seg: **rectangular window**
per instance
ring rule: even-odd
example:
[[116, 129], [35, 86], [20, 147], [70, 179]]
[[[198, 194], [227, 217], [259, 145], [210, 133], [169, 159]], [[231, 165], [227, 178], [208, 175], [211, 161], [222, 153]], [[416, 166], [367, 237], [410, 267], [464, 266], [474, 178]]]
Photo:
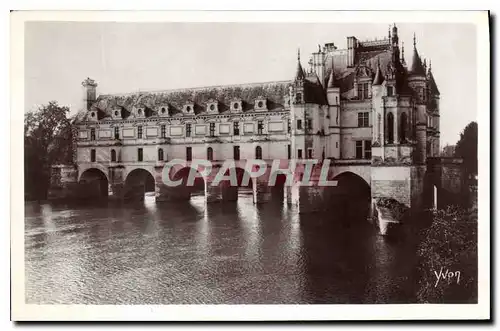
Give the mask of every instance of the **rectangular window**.
[[369, 83], [358, 83], [358, 89], [357, 87], [358, 94], [358, 98], [361, 99], [365, 99], [369, 98]]
[[338, 146], [338, 142], [336, 142], [336, 148], [340, 147]]
[[359, 112], [358, 115], [358, 127], [369, 127], [369, 112]]
[[138, 134], [138, 138], [141, 139], [143, 138], [143, 130], [142, 126], [138, 126], [137, 130]]
[[365, 140], [364, 143], [364, 158], [367, 159], [371, 159], [371, 140]]
[[389, 96], [393, 96], [394, 93], [393, 86], [387, 86], [387, 95]]
[[363, 141], [359, 140], [357, 141], [356, 142], [356, 159], [362, 159], [363, 157]]
[[307, 151], [307, 155], [308, 153], [307, 157], [308, 159], [312, 159], [313, 157], [313, 149], [309, 148]]
[[240, 135], [239, 126], [239, 122], [234, 122], [233, 125], [233, 135], [237, 136]]
[[287, 149], [287, 153], [288, 159], [291, 159], [291, 145], [286, 146], [288, 147]]
[[191, 125], [192, 124], [188, 123], [186, 125], [186, 137], [191, 137]]
[[166, 138], [166, 125], [161, 125], [161, 138]]
[[96, 162], [96, 151], [95, 149], [91, 149], [91, 162]]
[[114, 130], [114, 138], [116, 139], [120, 139], [119, 136], [119, 127], [115, 127]]
[[192, 147], [186, 147], [186, 160], [188, 161], [192, 161]]
[[306, 122], [306, 126], [308, 130], [312, 130], [312, 121], [311, 119], [307, 119]]
[[233, 150], [234, 160], [240, 160], [240, 147], [238, 146], [233, 146]]
[[302, 130], [302, 121], [301, 119], [297, 119], [297, 128], [298, 130]]
[[261, 135], [263, 134], [263, 121], [261, 120], [259, 120], [257, 124], [258, 134]]
[[95, 128], [91, 128], [91, 130], [90, 134], [91, 138], [89, 139], [93, 140], [96, 140], [96, 135]]
[[298, 159], [302, 159], [302, 149], [298, 149], [298, 154], [297, 152], [298, 156]]
[[138, 148], [138, 152], [137, 150], [138, 154], [137, 152], [138, 160], [139, 162], [143, 161], [143, 148]]
[[215, 135], [215, 123], [210, 123], [209, 131], [210, 137], [214, 137]]

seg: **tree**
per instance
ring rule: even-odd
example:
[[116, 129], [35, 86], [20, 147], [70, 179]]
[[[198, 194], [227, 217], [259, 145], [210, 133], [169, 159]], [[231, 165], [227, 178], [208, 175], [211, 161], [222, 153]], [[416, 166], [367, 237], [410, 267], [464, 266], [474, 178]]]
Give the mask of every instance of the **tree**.
[[38, 110], [26, 113], [24, 123], [24, 151], [25, 161], [24, 165], [25, 183], [25, 195], [30, 199], [42, 199], [46, 198], [50, 180], [51, 166], [58, 163], [72, 163], [72, 133], [70, 120], [67, 116], [70, 108], [61, 106], [55, 101], [51, 101], [46, 105], [41, 106]]
[[464, 159], [464, 164], [466, 171], [467, 175], [473, 175], [477, 174], [477, 154], [478, 142], [477, 138], [478, 132], [478, 128], [477, 123], [473, 121], [468, 124], [464, 129], [460, 135], [460, 140], [457, 142], [455, 150], [455, 156], [460, 157]]

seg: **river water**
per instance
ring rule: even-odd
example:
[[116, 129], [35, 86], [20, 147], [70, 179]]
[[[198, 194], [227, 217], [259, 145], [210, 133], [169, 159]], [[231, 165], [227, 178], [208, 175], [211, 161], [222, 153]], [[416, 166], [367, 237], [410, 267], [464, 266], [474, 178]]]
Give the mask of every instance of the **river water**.
[[27, 202], [25, 208], [25, 248], [26, 302], [40, 304], [214, 304], [385, 303], [406, 303], [414, 301], [416, 255], [414, 242], [406, 238], [391, 242], [380, 236], [368, 221], [355, 222], [334, 214], [299, 215], [290, 207], [279, 202], [260, 205], [253, 205], [251, 195], [241, 194], [237, 203], [205, 204], [203, 197], [193, 197], [190, 202], [157, 204], [149, 196], [141, 203], [120, 205], [109, 202], [80, 205], [43, 204]]

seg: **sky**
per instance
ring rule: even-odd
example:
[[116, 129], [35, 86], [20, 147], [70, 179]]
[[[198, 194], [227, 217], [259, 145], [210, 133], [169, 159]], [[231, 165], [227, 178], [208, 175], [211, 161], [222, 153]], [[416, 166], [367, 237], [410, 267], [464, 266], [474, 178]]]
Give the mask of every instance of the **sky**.
[[[383, 39], [388, 35], [389, 24], [305, 23], [186, 23], [42, 22], [27, 22], [25, 28], [25, 112], [54, 100], [61, 105], [69, 106], [72, 114], [83, 107], [83, 89], [81, 82], [88, 76], [98, 83], [97, 94], [105, 94], [259, 82], [289, 80], [294, 77], [297, 60], [297, 48], [301, 50], [302, 64], [306, 69], [310, 54], [318, 49], [318, 45], [333, 42], [339, 49], [346, 48], [346, 36], [354, 36], [361, 40]], [[456, 143], [463, 128], [471, 121], [477, 121], [477, 94], [476, 27], [471, 24], [434, 23], [430, 24], [396, 23], [400, 41], [404, 42], [406, 63], [410, 64], [413, 51], [413, 32], [416, 36], [418, 51], [421, 57], [432, 61], [432, 70], [441, 95], [441, 146]]]

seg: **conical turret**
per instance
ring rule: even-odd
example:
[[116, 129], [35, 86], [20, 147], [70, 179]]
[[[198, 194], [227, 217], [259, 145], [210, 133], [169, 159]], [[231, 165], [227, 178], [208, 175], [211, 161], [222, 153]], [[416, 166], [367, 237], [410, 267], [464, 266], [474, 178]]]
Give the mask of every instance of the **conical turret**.
[[334, 66], [333, 55], [332, 58], [331, 63], [332, 61], [331, 69], [327, 85], [327, 89], [332, 88], [338, 87], [337, 81], [335, 77]]
[[384, 77], [381, 71], [380, 66], [380, 60], [378, 57], [377, 66], [377, 70], [372, 84], [375, 85], [381, 85], [384, 81]]
[[303, 81], [305, 78], [305, 74], [303, 69], [301, 65], [300, 58], [300, 48], [298, 51], [298, 59], [296, 72], [295, 77], [295, 81]]
[[414, 48], [413, 55], [412, 64], [410, 68], [410, 75], [419, 76], [426, 76], [426, 73], [416, 47], [416, 38], [414, 34]]
[[431, 63], [429, 60], [429, 66], [427, 76], [429, 89], [432, 95], [439, 95], [440, 93], [439, 91], [436, 83], [433, 76], [431, 67]]

